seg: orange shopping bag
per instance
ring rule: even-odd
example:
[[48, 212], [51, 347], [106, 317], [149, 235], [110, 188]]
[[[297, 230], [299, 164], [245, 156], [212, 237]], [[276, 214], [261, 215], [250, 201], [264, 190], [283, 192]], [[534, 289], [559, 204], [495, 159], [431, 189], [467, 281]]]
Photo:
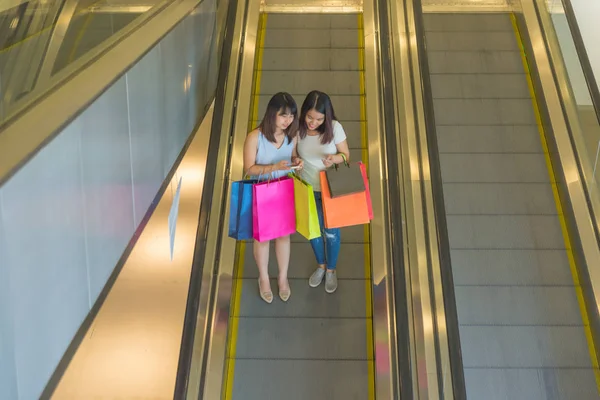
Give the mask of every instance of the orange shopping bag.
[[365, 190], [361, 192], [346, 195], [334, 198], [331, 197], [327, 178], [325, 170], [320, 172], [320, 179], [324, 219], [325, 228], [336, 228], [366, 224], [370, 222], [373, 218], [372, 204], [365, 165], [361, 162], [358, 162], [364, 182]]

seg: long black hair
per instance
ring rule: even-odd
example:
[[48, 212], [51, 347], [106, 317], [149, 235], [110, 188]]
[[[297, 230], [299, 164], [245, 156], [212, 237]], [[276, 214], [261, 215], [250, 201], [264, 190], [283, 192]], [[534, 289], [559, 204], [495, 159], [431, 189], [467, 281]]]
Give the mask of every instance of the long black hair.
[[291, 94], [284, 92], [279, 92], [272, 97], [269, 102], [262, 120], [258, 127], [267, 140], [275, 144], [276, 119], [278, 115], [289, 113], [293, 115], [294, 119], [288, 128], [284, 132], [288, 140], [288, 143], [290, 143], [298, 131], [298, 114], [297, 105]]
[[324, 122], [316, 129], [320, 134], [322, 144], [327, 144], [332, 142], [334, 138], [333, 129], [333, 121], [337, 119], [330, 97], [326, 93], [315, 90], [312, 90], [306, 97], [302, 105], [300, 118], [299, 131], [300, 138], [303, 139], [306, 137], [308, 129], [306, 122], [306, 116], [309, 111], [314, 109], [316, 111], [324, 115]]

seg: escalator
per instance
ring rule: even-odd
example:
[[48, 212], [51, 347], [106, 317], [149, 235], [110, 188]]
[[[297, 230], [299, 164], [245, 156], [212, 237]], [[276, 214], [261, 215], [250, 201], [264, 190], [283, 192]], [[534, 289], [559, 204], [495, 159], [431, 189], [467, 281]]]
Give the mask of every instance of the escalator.
[[[310, 243], [298, 234], [292, 236], [289, 278], [292, 295], [286, 304], [277, 297], [277, 263], [272, 243], [269, 266], [275, 300], [269, 305], [259, 298], [257, 283], [258, 273], [252, 250], [252, 242], [238, 244], [228, 336], [228, 351], [225, 399], [286, 398], [290, 399], [323, 398], [368, 399], [374, 397], [370, 247], [369, 226], [356, 226], [342, 229], [342, 242], [338, 268], [338, 290], [332, 294], [326, 293], [323, 286], [309, 288], [308, 279], [316, 266]], [[300, 107], [306, 94], [316, 88], [330, 94], [338, 117], [347, 132], [352, 161], [367, 160], [363, 71], [361, 14], [318, 14], [299, 17], [293, 14], [264, 14], [260, 17], [254, 73], [253, 92], [249, 131], [257, 126], [271, 96], [280, 91], [290, 92]]]
[[[155, 396], [182, 399], [338, 399], [438, 399], [597, 399], [598, 368], [581, 270], [575, 265], [577, 244], [561, 196], [561, 185], [544, 120], [544, 103], [533, 88], [536, 70], [525, 37], [512, 13], [420, 13], [416, 2], [358, 1], [308, 13], [300, 6], [248, 0], [225, 2], [204, 0], [188, 10], [183, 3], [177, 12], [181, 21], [169, 36], [158, 35], [138, 57], [147, 74], [128, 73], [97, 103], [111, 108], [96, 109], [71, 126], [79, 129], [72, 145], [91, 150], [77, 157], [114, 165], [115, 147], [141, 163], [114, 168], [132, 174], [114, 179], [126, 183], [127, 200], [102, 202], [131, 210], [133, 200], [135, 221], [124, 239], [134, 236], [125, 252], [115, 245], [114, 259], [102, 263], [111, 277], [94, 283], [100, 300], [86, 293], [86, 309], [61, 338], [63, 346], [45, 363], [31, 394], [46, 384], [42, 398]], [[352, 160], [367, 164], [375, 217], [370, 225], [343, 228], [336, 293], [310, 287], [307, 280], [316, 266], [310, 243], [297, 234], [292, 236], [289, 276], [292, 297], [284, 304], [277, 295], [277, 261], [271, 248], [269, 270], [275, 300], [269, 305], [259, 297], [252, 241], [237, 242], [227, 236], [231, 182], [242, 178], [242, 151], [245, 134], [257, 126], [270, 97], [281, 90], [291, 93], [299, 106], [313, 88], [328, 93], [347, 135]], [[101, 126], [90, 134], [91, 120], [113, 121], [116, 114], [123, 127]], [[160, 169], [151, 182], [134, 183], [134, 171], [149, 174]], [[99, 224], [119, 214], [91, 208]], [[425, 20], [423, 36], [414, 39], [415, 18]], [[39, 343], [50, 342], [43, 329], [31, 329]], [[93, 249], [106, 249], [87, 235]], [[99, 202], [94, 191], [81, 196]], [[17, 392], [16, 371], [9, 389]], [[7, 236], [0, 228], [0, 248]], [[121, 142], [105, 132], [118, 132]], [[69, 221], [71, 210], [59, 211]], [[35, 188], [40, 180], [26, 179]], [[58, 158], [46, 156], [49, 165]]]
[[[196, 376], [191, 397], [238, 399], [285, 398], [478, 398], [492, 399], [597, 398], [596, 363], [586, 309], [566, 226], [544, 132], [525, 47], [514, 16], [508, 13], [472, 14], [424, 14], [427, 70], [408, 57], [393, 23], [401, 12], [392, 5], [379, 2], [378, 53], [362, 58], [368, 47], [359, 40], [370, 36], [361, 31], [370, 13], [355, 15], [271, 13], [262, 9], [256, 29], [246, 21], [246, 39], [253, 51], [244, 49], [237, 86], [227, 158], [216, 177], [221, 183], [212, 199], [225, 198], [230, 182], [241, 178], [241, 153], [245, 134], [257, 126], [271, 95], [282, 90], [292, 94], [299, 106], [308, 92], [316, 88], [331, 95], [337, 114], [348, 135], [352, 159], [383, 167], [379, 176], [370, 171], [371, 182], [381, 178], [379, 220], [369, 226], [343, 229], [337, 293], [327, 294], [322, 287], [309, 288], [308, 278], [316, 266], [309, 243], [298, 235], [293, 235], [289, 273], [292, 296], [286, 304], [277, 297], [277, 259], [271, 250], [269, 269], [275, 301], [268, 305], [260, 299], [251, 242], [233, 243], [222, 227], [227, 225], [227, 200], [219, 200], [210, 211], [220, 217], [206, 237], [221, 236], [218, 248], [202, 261], [214, 270], [213, 303], [197, 322], [209, 327], [196, 341], [202, 354], [192, 365], [190, 376]], [[433, 99], [432, 114], [423, 113], [417, 96], [421, 83], [414, 73], [421, 72], [432, 87], [422, 95]], [[382, 278], [374, 273], [379, 249], [392, 261]], [[378, 317], [385, 317], [386, 332], [380, 336], [393, 344], [378, 353]], [[428, 192], [427, 184], [436, 185], [435, 164], [440, 163], [441, 191]], [[377, 84], [370, 87], [364, 74], [379, 66]], [[380, 132], [371, 131], [372, 115], [381, 116]], [[367, 106], [381, 99], [379, 114], [369, 114]], [[447, 233], [434, 202], [441, 202]], [[247, 21], [258, 13], [258, 7], [249, 6]], [[384, 230], [386, 235], [375, 240], [372, 233]], [[428, 150], [434, 178], [429, 177]], [[451, 262], [445, 264], [445, 245]], [[381, 301], [388, 293], [392, 302]]]
[[467, 398], [505, 399], [595, 399], [598, 395], [596, 377], [597, 367], [590, 330], [564, 214], [558, 194], [559, 186], [554, 174], [538, 100], [532, 86], [531, 63], [514, 15], [507, 13], [477, 14], [424, 14], [425, 34], [445, 209]]

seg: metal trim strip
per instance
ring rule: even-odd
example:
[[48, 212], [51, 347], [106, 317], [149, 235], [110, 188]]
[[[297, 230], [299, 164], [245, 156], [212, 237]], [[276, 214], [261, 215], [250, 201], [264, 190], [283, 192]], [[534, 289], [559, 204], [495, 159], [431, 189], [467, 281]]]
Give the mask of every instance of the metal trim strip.
[[446, 5], [423, 5], [422, 9], [424, 13], [500, 13], [504, 13], [509, 12], [514, 10], [514, 7], [507, 5], [499, 5], [495, 6], [491, 5], [455, 5], [450, 4]]
[[286, 5], [270, 5], [266, 4], [261, 6], [261, 12], [268, 13], [285, 13], [308, 14], [314, 14], [333, 13], [338, 14], [347, 13], [351, 14], [363, 12], [363, 7], [358, 5], [352, 6], [344, 5], [334, 6], [322, 5], [324, 6], [308, 5], [296, 5], [292, 4]]

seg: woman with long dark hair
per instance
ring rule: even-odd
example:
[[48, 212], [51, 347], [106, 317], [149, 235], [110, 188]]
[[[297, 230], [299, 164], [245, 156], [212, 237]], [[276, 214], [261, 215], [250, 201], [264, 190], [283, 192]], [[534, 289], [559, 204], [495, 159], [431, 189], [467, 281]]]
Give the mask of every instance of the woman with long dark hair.
[[[244, 146], [244, 174], [260, 180], [276, 179], [287, 175], [293, 166], [297, 169], [302, 169], [303, 161], [299, 158], [296, 150], [298, 125], [297, 104], [289, 93], [279, 92], [270, 99], [264, 116], [259, 126], [247, 135]], [[259, 292], [262, 299], [268, 303], [272, 302], [273, 296], [270, 284], [268, 269], [270, 241], [261, 242], [254, 240], [253, 251], [259, 272]], [[285, 302], [289, 299], [291, 292], [287, 277], [290, 254], [290, 236], [275, 238], [275, 248], [279, 271], [278, 282], [280, 298]]]
[[337, 120], [331, 100], [327, 94], [319, 91], [312, 91], [307, 96], [302, 104], [299, 126], [298, 153], [304, 162], [302, 177], [313, 186], [322, 235], [310, 241], [318, 266], [309, 279], [309, 286], [318, 287], [325, 278], [325, 291], [332, 294], [337, 288], [336, 266], [341, 245], [340, 228], [328, 229], [324, 226], [320, 180], [320, 172], [334, 165], [344, 162], [344, 156], [349, 162], [349, 151], [345, 133], [343, 127]]

